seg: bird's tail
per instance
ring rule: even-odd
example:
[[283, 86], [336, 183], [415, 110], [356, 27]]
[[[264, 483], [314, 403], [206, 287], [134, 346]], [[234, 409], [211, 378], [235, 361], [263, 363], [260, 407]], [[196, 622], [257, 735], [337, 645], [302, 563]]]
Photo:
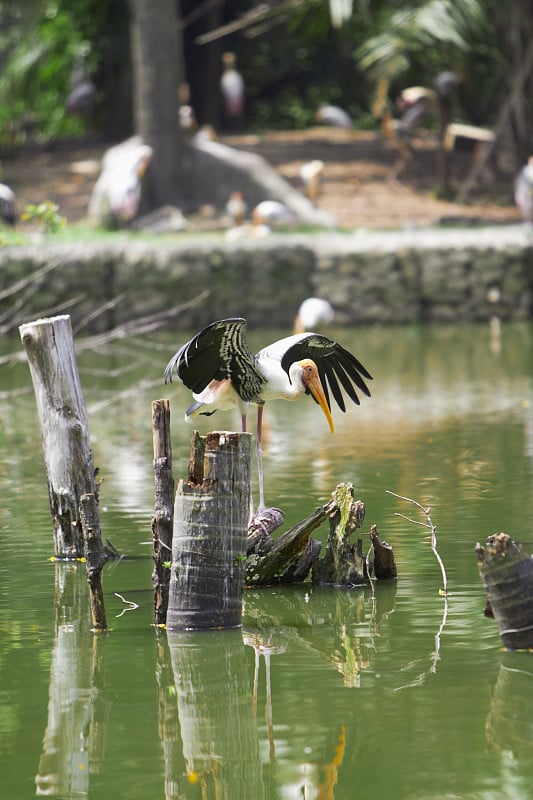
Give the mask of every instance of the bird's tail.
[[215, 413], [216, 409], [212, 411], [201, 411], [205, 404], [199, 401], [196, 401], [186, 410], [185, 415], [185, 419], [187, 422], [192, 420], [190, 419], [200, 414], [203, 415], [209, 416]]

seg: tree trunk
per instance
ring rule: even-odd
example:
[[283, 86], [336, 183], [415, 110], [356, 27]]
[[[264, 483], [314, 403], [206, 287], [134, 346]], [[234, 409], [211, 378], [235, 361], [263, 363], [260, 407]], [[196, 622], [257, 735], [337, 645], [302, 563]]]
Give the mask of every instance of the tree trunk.
[[180, 200], [180, 187], [184, 184], [180, 179], [182, 152], [182, 140], [179, 122], [179, 87], [181, 82], [182, 48], [181, 32], [174, 0], [130, 0], [132, 21], [131, 26], [134, 91], [134, 111], [136, 132], [144, 143], [153, 148], [154, 156], [146, 176], [149, 201], [152, 208], [167, 204], [176, 205]]

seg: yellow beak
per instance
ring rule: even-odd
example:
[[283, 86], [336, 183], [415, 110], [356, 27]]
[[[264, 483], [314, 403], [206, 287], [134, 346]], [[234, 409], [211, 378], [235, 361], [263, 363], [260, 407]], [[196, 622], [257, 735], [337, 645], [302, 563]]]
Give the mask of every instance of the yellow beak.
[[323, 387], [318, 374], [311, 375], [306, 383], [313, 397], [317, 402], [325, 415], [329, 425], [331, 434], [334, 432], [334, 423], [326, 398]]

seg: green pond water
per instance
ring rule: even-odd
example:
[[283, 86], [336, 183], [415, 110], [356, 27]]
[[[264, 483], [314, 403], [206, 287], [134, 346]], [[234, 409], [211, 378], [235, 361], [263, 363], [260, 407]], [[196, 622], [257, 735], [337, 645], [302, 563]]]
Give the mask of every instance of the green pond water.
[[[533, 543], [533, 326], [509, 323], [498, 336], [486, 326], [466, 327], [335, 329], [332, 334], [355, 352], [373, 374], [373, 397], [347, 413], [335, 412], [336, 433], [331, 437], [321, 411], [310, 399], [266, 406], [265, 459], [266, 502], [284, 508], [288, 527], [326, 501], [337, 483], [349, 480], [366, 506], [365, 533], [373, 522], [394, 548], [399, 574], [396, 583], [377, 586], [374, 600], [369, 589], [268, 588], [246, 592], [242, 629], [194, 634], [167, 633], [153, 628], [150, 525], [153, 506], [151, 399], [171, 398], [175, 478], [186, 475], [191, 429], [182, 419], [191, 395], [182, 387], [162, 385], [162, 372], [171, 354], [188, 336], [151, 336], [101, 345], [96, 352], [77, 340], [80, 375], [89, 412], [91, 438], [101, 479], [101, 521], [103, 533], [126, 558], [105, 568], [104, 585], [109, 634], [91, 634], [83, 564], [54, 564], [43, 455], [29, 371], [16, 340], [2, 342], [0, 380], [0, 796], [9, 800], [40, 795], [101, 800], [173, 798], [247, 800], [342, 799], [440, 800], [444, 798], [530, 799], [533, 785], [533, 654], [503, 652], [495, 623], [483, 617], [484, 597], [473, 546], [500, 529], [525, 543]], [[430, 506], [448, 579], [449, 597], [439, 596], [442, 578], [425, 529], [397, 514], [424, 521], [417, 509], [387, 493], [387, 489]], [[239, 422], [229, 414], [203, 419], [198, 429], [234, 429]], [[251, 331], [253, 349], [288, 333], [284, 331]]]

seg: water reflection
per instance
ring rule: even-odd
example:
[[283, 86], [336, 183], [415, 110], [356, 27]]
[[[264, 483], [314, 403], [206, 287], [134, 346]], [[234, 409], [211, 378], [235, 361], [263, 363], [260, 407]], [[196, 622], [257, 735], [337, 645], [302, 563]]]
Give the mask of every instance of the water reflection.
[[[266, 412], [271, 434], [264, 458], [268, 494], [287, 511], [287, 527], [325, 501], [337, 482], [352, 480], [367, 509], [367, 517], [393, 545], [399, 573], [398, 584], [378, 587], [374, 601], [368, 591], [341, 592], [304, 587], [247, 592], [243, 631], [192, 639], [175, 647], [152, 624], [150, 534], [153, 500], [151, 399], [171, 396], [175, 477], [186, 474], [191, 429], [181, 419], [190, 397], [176, 385], [166, 394], [160, 376], [168, 355], [185, 336], [131, 342], [127, 350], [80, 354], [80, 372], [89, 410], [91, 435], [102, 479], [103, 532], [127, 558], [105, 572], [106, 603], [113, 630], [101, 639], [89, 634], [84, 567], [79, 588], [68, 589], [71, 574], [57, 580], [58, 609], [52, 608], [55, 567], [47, 562], [52, 540], [39, 433], [26, 364], [3, 369], [0, 390], [0, 537], [3, 551], [0, 563], [0, 765], [6, 797], [23, 797], [35, 791], [61, 797], [198, 799], [216, 791], [269, 800], [384, 798], [407, 800], [450, 797], [515, 799], [530, 797], [532, 777], [528, 655], [502, 654], [496, 625], [483, 618], [484, 597], [472, 548], [494, 530], [506, 530], [527, 542], [533, 518], [533, 326], [503, 324], [497, 353], [487, 326], [471, 327], [339, 330], [333, 335], [364, 357], [375, 376], [372, 399], [349, 414], [336, 416], [336, 435], [330, 436], [311, 402], [272, 404]], [[393, 515], [398, 505], [384, 491], [389, 489], [431, 506], [449, 582], [448, 606], [438, 594], [440, 572], [428, 545], [413, 526]], [[258, 347], [283, 335], [283, 331], [252, 333]], [[230, 414], [215, 420], [220, 428], [238, 425]], [[140, 607], [129, 614], [115, 592]]]
[[57, 563], [55, 567], [55, 599], [56, 629], [50, 671], [48, 722], [43, 741], [43, 748], [35, 781], [37, 795], [83, 797], [89, 794], [90, 775], [102, 771], [106, 740], [106, 721], [108, 704], [103, 695], [103, 662], [102, 637], [90, 633], [91, 622], [87, 594], [87, 583], [77, 565]]

